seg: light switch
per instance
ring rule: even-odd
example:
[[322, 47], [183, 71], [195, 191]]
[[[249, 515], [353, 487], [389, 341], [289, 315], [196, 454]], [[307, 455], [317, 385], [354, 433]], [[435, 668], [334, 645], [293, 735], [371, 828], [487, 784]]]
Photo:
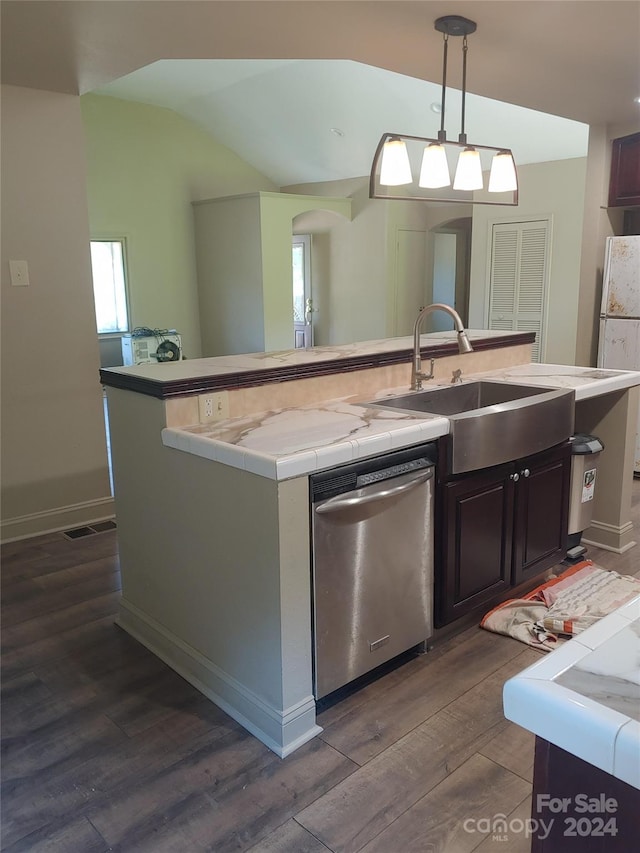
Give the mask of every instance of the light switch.
[[11, 282], [12, 286], [29, 286], [30, 282], [29, 281], [28, 264], [26, 260], [10, 260], [9, 262]]

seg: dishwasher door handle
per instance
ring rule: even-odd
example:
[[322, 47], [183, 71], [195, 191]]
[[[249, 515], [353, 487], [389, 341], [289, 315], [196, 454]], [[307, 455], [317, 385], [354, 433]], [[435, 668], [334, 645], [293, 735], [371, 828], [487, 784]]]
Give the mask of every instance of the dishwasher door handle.
[[[411, 490], [433, 478], [433, 467], [426, 471], [421, 471], [403, 476], [393, 478], [393, 480], [402, 480], [395, 486], [385, 486], [383, 482], [373, 490], [364, 494], [351, 493], [352, 497], [336, 496], [317, 506], [314, 510], [319, 514], [330, 513], [352, 508], [375, 502], [379, 502]], [[365, 491], [361, 488], [360, 492]]]

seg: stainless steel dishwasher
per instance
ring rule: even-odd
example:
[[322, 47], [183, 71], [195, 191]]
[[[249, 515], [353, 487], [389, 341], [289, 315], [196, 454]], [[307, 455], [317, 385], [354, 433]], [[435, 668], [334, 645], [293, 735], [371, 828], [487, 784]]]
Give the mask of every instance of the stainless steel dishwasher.
[[314, 616], [314, 689], [317, 700], [394, 657], [428, 639], [432, 632], [433, 576], [433, 480], [436, 446], [432, 442], [311, 476]]

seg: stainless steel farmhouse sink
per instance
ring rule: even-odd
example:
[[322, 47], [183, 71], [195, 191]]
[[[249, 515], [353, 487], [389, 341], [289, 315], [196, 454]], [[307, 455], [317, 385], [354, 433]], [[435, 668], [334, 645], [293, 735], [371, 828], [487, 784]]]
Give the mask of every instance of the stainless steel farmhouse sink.
[[366, 406], [421, 414], [446, 416], [450, 420], [449, 441], [449, 468], [451, 473], [460, 473], [487, 467], [531, 455], [568, 439], [573, 431], [575, 394], [573, 390], [522, 385], [496, 381], [472, 381], [465, 383], [437, 388], [371, 401]]

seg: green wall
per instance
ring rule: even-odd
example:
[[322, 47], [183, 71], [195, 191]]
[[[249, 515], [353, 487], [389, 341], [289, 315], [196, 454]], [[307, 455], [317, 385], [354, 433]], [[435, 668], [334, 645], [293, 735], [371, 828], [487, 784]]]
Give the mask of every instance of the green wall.
[[201, 349], [193, 224], [192, 201], [206, 198], [277, 189], [267, 178], [195, 125], [167, 109], [95, 95], [81, 97], [82, 118], [86, 137], [87, 177], [90, 227], [92, 237], [125, 236], [127, 243], [131, 326], [147, 326], [153, 328], [175, 328], [182, 334], [185, 355], [190, 358], [200, 357]]

